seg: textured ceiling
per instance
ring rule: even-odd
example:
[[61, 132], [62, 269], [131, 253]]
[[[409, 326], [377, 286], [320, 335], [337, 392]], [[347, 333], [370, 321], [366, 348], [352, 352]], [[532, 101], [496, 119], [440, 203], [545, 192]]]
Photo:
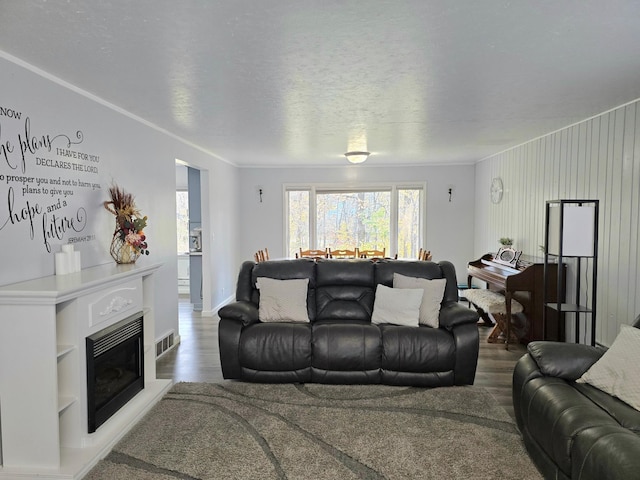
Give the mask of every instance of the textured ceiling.
[[345, 165], [344, 151], [366, 149], [374, 153], [364, 165], [469, 163], [640, 97], [640, 2], [611, 0], [338, 0], [1, 0], [0, 46], [1, 50], [171, 132], [233, 164], [243, 166], [294, 165]]

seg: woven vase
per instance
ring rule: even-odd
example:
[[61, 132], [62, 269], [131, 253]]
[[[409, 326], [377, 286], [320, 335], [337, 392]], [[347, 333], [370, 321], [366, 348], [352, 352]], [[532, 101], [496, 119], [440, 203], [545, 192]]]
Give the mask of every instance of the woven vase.
[[110, 253], [113, 259], [119, 264], [128, 264], [135, 263], [140, 255], [132, 246], [121, 239], [119, 230], [115, 230], [110, 247]]

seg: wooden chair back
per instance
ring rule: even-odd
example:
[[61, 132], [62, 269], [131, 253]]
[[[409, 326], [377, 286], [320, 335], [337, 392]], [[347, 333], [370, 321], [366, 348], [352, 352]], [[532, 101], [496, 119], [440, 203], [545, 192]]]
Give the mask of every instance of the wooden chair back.
[[382, 259], [386, 257], [386, 247], [381, 250], [377, 250], [373, 249], [369, 250], [361, 250], [359, 251], [360, 255], [360, 258], [378, 259]]
[[422, 248], [420, 248], [418, 256], [418, 260], [425, 261], [431, 261], [432, 259], [432, 255], [430, 251]]
[[265, 250], [260, 250], [255, 253], [254, 256], [254, 260], [258, 263], [263, 262], [269, 260], [269, 253], [267, 248], [263, 249]]
[[344, 249], [339, 249], [333, 250], [329, 248], [328, 253], [330, 258], [344, 259], [359, 258], [360, 254], [357, 246], [354, 250]]
[[299, 252], [295, 254], [295, 258], [329, 258], [329, 253], [328, 255], [329, 249], [322, 250], [318, 249], [312, 249], [304, 250], [300, 248]]

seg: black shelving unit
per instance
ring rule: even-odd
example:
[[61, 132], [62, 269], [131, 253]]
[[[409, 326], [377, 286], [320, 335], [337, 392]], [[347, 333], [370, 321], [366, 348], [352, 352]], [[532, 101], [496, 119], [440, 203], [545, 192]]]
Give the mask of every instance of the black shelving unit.
[[[567, 313], [575, 313], [575, 342], [580, 344], [580, 318], [591, 316], [591, 345], [595, 345], [597, 281], [598, 226], [599, 200], [548, 200], [546, 204], [545, 223], [544, 290], [545, 294], [543, 320], [543, 328], [546, 334], [548, 310], [557, 311], [559, 322], [564, 322]], [[556, 301], [550, 303], [547, 286], [550, 282], [550, 271], [549, 264], [553, 262], [561, 265], [573, 259], [575, 266], [575, 299], [573, 303], [566, 303], [561, 291], [557, 292]], [[591, 299], [588, 305], [582, 304], [580, 296], [581, 288], [581, 271], [591, 263], [592, 268]], [[557, 268], [557, 286], [565, 285], [566, 268]]]

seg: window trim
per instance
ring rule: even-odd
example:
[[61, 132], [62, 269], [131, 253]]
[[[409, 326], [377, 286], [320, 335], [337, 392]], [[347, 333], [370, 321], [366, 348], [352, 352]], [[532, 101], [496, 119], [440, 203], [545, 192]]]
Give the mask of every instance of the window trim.
[[[189, 234], [190, 236], [188, 221], [187, 222], [187, 250], [181, 253], [178, 249], [177, 240], [177, 236], [176, 239], [177, 255], [185, 255], [189, 254]], [[186, 193], [188, 196], [188, 188], [181, 187], [183, 188], [176, 188], [176, 198], [179, 193]], [[176, 199], [176, 218], [177, 216], [178, 210], [177, 201], [177, 197]], [[188, 197], [187, 199], [187, 211], [188, 209]], [[177, 222], [177, 217], [176, 220]]]
[[316, 196], [318, 192], [325, 193], [355, 192], [362, 191], [390, 191], [391, 206], [390, 223], [389, 255], [394, 255], [398, 248], [398, 226], [397, 222], [399, 197], [398, 191], [405, 189], [420, 189], [420, 206], [421, 210], [419, 230], [422, 244], [426, 244], [427, 232], [426, 226], [427, 204], [427, 182], [374, 182], [356, 185], [345, 183], [284, 183], [282, 192], [283, 204], [283, 250], [285, 256], [289, 256], [289, 204], [287, 194], [291, 191], [309, 191], [310, 214], [309, 219], [309, 248], [317, 248], [317, 227]]

